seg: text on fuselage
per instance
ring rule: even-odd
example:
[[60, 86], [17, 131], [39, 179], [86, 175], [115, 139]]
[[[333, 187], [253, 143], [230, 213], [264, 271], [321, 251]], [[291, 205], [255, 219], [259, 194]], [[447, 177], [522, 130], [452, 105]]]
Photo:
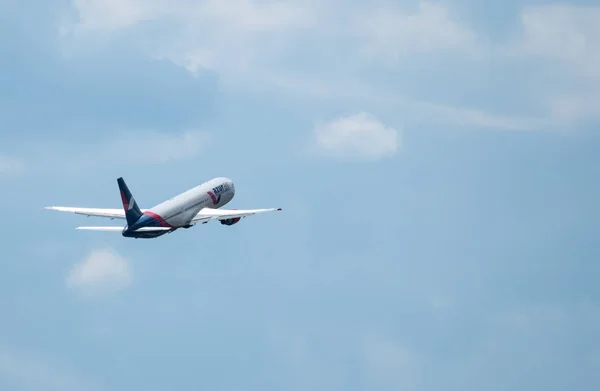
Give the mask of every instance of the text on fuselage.
[[223, 184], [212, 188], [212, 192], [216, 195], [225, 191], [229, 190], [229, 186], [227, 184]]

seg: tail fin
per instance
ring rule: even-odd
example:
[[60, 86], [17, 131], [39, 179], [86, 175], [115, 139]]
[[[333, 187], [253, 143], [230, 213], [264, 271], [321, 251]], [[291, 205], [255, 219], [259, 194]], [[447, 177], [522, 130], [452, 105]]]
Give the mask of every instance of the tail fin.
[[142, 213], [135, 200], [121, 176], [117, 180], [121, 196], [127, 222], [129, 226], [133, 225], [142, 215]]

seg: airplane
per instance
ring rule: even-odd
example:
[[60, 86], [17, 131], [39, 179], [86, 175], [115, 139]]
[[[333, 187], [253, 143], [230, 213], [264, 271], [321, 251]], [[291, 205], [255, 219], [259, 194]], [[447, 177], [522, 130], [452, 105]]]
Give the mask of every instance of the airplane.
[[257, 209], [244, 210], [232, 209], [219, 209], [231, 201], [235, 194], [235, 185], [229, 178], [222, 177], [214, 178], [180, 194], [149, 209], [140, 209], [123, 178], [119, 177], [117, 181], [120, 192], [123, 208], [119, 209], [72, 207], [56, 206], [46, 206], [45, 209], [67, 212], [83, 215], [103, 217], [113, 219], [125, 219], [127, 224], [123, 227], [119, 226], [88, 226], [75, 228], [81, 230], [106, 231], [121, 231], [122, 236], [129, 238], [155, 238], [174, 231], [180, 228], [189, 228], [199, 223], [205, 224], [211, 221], [218, 220], [223, 225], [231, 226], [238, 223], [241, 219], [255, 214], [283, 210], [279, 208]]

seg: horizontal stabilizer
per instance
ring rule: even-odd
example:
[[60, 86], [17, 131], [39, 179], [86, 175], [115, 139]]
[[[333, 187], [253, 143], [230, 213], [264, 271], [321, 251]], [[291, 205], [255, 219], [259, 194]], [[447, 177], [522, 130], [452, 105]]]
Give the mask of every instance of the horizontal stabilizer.
[[142, 227], [132, 231], [135, 232], [148, 232], [165, 231], [172, 230], [172, 228], [170, 227]]
[[123, 227], [115, 226], [84, 226], [82, 227], [76, 227], [76, 229], [81, 230], [85, 230], [104, 231], [123, 231]]
[[[82, 230], [105, 231], [123, 231], [124, 227], [112, 226], [82, 226], [75, 229]], [[138, 229], [133, 232], [148, 232], [167, 231], [173, 229], [169, 227], [143, 227]]]

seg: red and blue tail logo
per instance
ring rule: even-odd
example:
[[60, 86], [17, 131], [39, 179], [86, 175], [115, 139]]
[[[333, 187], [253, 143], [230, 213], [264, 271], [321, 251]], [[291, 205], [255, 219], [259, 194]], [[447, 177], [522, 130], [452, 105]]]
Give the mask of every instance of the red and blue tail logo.
[[127, 186], [124, 181], [122, 177], [117, 179], [119, 187], [121, 197], [126, 219], [129, 226], [133, 225], [142, 215], [141, 211], [137, 205], [135, 200]]
[[129, 211], [133, 209], [136, 206], [134, 196], [130, 195], [129, 199], [126, 194], [122, 189], [121, 191], [121, 195], [123, 206], [125, 211]]

